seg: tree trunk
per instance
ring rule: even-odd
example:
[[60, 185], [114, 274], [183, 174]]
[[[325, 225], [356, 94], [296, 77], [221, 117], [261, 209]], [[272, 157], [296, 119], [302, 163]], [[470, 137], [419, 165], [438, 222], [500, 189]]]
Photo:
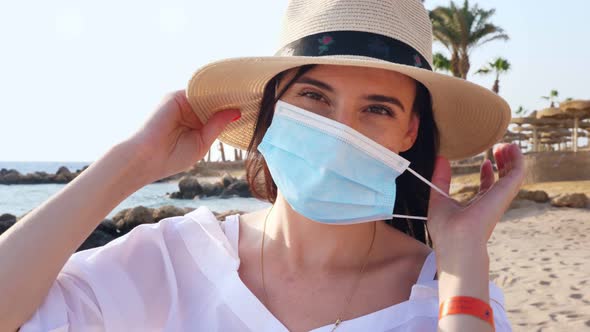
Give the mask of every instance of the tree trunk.
[[459, 64], [460, 60], [459, 59], [459, 55], [457, 52], [453, 52], [452, 56], [451, 57], [451, 71], [454, 77], [461, 77], [460, 65]]
[[461, 52], [461, 54], [459, 60], [459, 66], [461, 78], [466, 79], [467, 77], [468, 72], [470, 68], [470, 64], [469, 57], [467, 53], [468, 52]]
[[219, 142], [219, 150], [221, 155], [221, 159], [223, 163], [224, 162], [226, 161], [224, 149], [223, 143], [220, 140]]
[[[491, 148], [486, 151], [485, 158], [490, 160], [493, 163], [495, 163], [495, 160], [493, 154], [493, 148]], [[496, 78], [493, 88], [492, 87], [493, 93], [494, 91], [497, 95], [499, 92], [499, 80], [500, 79]]]
[[496, 79], [494, 83], [493, 89], [492, 90], [497, 94], [499, 94], [499, 79]]

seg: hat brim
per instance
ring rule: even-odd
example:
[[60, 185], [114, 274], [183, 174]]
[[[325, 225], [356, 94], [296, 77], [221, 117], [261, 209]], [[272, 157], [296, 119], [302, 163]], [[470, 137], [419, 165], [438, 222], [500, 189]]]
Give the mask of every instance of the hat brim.
[[431, 93], [434, 119], [438, 129], [440, 143], [439, 154], [450, 160], [456, 160], [470, 157], [487, 150], [502, 138], [509, 124], [511, 117], [510, 107], [505, 100], [490, 90], [465, 80], [415, 67], [366, 58], [339, 56], [311, 57], [299, 56], [269, 56], [267, 57], [248, 57], [227, 59], [209, 64], [199, 69], [190, 80], [186, 91], [188, 100], [197, 116], [204, 124], [217, 111], [232, 108], [239, 108], [242, 115], [240, 119], [229, 124], [219, 137], [222, 142], [240, 149], [247, 149], [254, 131], [260, 107], [263, 91], [268, 81], [281, 72], [304, 65], [315, 64], [354, 66], [377, 68], [398, 72], [413, 78], [423, 84]]

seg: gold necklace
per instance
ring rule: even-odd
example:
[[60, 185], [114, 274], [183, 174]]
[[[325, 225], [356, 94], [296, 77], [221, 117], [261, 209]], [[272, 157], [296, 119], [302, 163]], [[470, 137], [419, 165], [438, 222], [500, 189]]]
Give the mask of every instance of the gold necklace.
[[[371, 243], [364, 260], [364, 262], [361, 268], [352, 290], [346, 300], [345, 306], [338, 316], [331, 331], [332, 332], [343, 322], [342, 316], [347, 313], [344, 311], [347, 309], [352, 297], [356, 290], [360, 281], [365, 268], [368, 261], [369, 255], [372, 250], [375, 238], [376, 232], [376, 222], [374, 222], [373, 233]], [[264, 251], [264, 240], [266, 232], [266, 226], [267, 220], [269, 215], [272, 210], [273, 205], [269, 210], [265, 218], [264, 223], [262, 237], [261, 251], [260, 255], [261, 261], [261, 273], [262, 285], [264, 296], [264, 303], [268, 306], [268, 297], [265, 286], [264, 273], [264, 261], [263, 257]]]

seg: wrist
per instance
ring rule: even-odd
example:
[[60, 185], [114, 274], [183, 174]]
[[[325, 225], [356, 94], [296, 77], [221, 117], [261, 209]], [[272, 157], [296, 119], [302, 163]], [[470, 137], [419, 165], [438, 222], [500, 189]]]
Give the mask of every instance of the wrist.
[[438, 271], [444, 271], [458, 273], [476, 268], [484, 268], [489, 270], [489, 256], [487, 246], [475, 245], [470, 246], [468, 245], [463, 245], [459, 246], [435, 247], [437, 266]]
[[483, 300], [489, 303], [489, 256], [486, 249], [472, 250], [474, 249], [458, 252], [441, 254], [440, 261], [437, 253], [437, 268], [439, 275], [439, 299], [441, 302], [452, 296], [472, 296]]
[[118, 174], [120, 178], [125, 179], [126, 186], [135, 191], [151, 183], [158, 179], [152, 179], [153, 177], [149, 169], [149, 155], [145, 148], [137, 144], [131, 140], [127, 140], [117, 144], [110, 149], [109, 154], [120, 158], [119, 163]]

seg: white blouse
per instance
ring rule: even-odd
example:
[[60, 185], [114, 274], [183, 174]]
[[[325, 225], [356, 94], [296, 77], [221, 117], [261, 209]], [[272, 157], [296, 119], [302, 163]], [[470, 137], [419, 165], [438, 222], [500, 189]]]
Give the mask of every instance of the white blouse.
[[[229, 217], [221, 225], [207, 208], [201, 207], [183, 216], [164, 219], [158, 223], [140, 225], [127, 234], [104, 246], [74, 253], [62, 269], [43, 303], [21, 328], [21, 332], [42, 331], [227, 331], [288, 332], [287, 328], [262, 304], [240, 279], [238, 272], [239, 263], [238, 246], [239, 219], [237, 215]], [[417, 282], [413, 286], [408, 300], [369, 314], [343, 322], [336, 331], [377, 331], [390, 332], [413, 331], [437, 331], [438, 297], [437, 280], [433, 280], [436, 271], [435, 255], [432, 251], [423, 266]], [[497, 331], [512, 331], [504, 307], [503, 292], [490, 281], [490, 297]], [[315, 328], [313, 332], [330, 332], [332, 325]]]

